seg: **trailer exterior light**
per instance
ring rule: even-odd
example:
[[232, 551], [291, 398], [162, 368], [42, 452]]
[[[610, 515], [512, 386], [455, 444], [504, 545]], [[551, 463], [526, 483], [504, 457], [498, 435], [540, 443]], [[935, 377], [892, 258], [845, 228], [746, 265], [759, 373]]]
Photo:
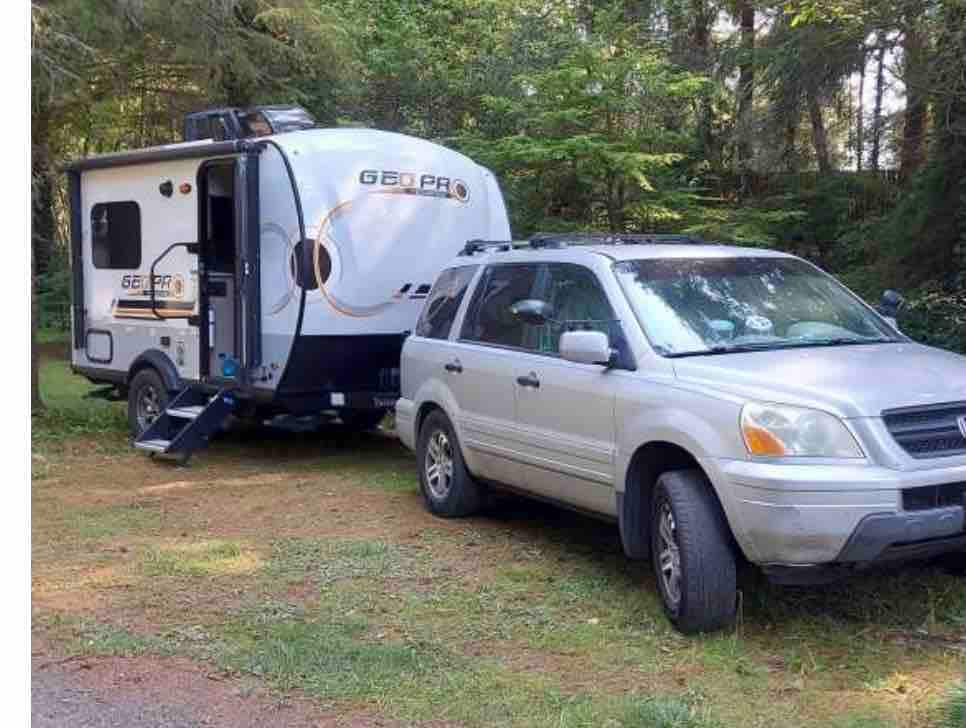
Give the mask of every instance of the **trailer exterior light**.
[[192, 189], [191, 183], [184, 182], [179, 186], [179, 190], [181, 194], [186, 195], [190, 193]]

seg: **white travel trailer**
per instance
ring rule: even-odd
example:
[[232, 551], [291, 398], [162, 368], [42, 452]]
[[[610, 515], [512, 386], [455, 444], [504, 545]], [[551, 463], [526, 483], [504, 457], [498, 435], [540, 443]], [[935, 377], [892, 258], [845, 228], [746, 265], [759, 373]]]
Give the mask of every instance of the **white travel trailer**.
[[68, 166], [72, 230], [73, 316], [72, 368], [94, 382], [112, 385], [128, 398], [129, 418], [136, 445], [147, 451], [185, 456], [202, 445], [230, 413], [286, 418], [337, 413], [345, 424], [361, 428], [375, 424], [398, 397], [400, 350], [440, 269], [470, 240], [511, 238], [503, 198], [492, 174], [466, 157], [436, 144], [399, 134], [363, 129], [307, 129], [249, 139], [195, 141], [83, 159]]

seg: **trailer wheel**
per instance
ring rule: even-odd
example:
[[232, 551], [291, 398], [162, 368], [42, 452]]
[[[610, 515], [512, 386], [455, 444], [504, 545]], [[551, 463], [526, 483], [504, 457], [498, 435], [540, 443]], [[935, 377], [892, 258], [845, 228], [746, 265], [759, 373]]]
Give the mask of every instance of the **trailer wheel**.
[[436, 410], [428, 415], [419, 432], [417, 448], [417, 459], [421, 492], [428, 510], [434, 514], [443, 517], [458, 517], [471, 515], [482, 508], [484, 494], [480, 486], [471, 476], [465, 466], [455, 432], [448, 418], [442, 411]]
[[139, 437], [164, 411], [168, 404], [170, 397], [162, 379], [155, 369], [147, 367], [137, 372], [132, 379], [128, 389], [128, 421], [131, 434], [133, 438]]

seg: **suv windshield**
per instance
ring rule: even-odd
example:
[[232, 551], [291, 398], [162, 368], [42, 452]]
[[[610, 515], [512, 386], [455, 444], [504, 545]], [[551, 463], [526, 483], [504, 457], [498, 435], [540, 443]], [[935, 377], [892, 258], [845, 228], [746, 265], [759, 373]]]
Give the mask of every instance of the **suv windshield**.
[[687, 356], [804, 346], [823, 346], [889, 342], [897, 341], [895, 332], [834, 279], [802, 260], [773, 257], [735, 257], [731, 258], [692, 258], [627, 260], [614, 265], [616, 273], [639, 320], [656, 352], [665, 356]]

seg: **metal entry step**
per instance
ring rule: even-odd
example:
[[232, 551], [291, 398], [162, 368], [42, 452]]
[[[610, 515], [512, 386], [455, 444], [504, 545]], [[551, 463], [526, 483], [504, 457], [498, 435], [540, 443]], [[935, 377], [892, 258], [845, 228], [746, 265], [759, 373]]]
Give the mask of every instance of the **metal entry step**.
[[202, 405], [196, 405], [192, 406], [170, 407], [166, 411], [168, 415], [185, 419], [195, 419], [204, 411], [205, 407]]
[[140, 449], [152, 452], [165, 452], [172, 442], [170, 440], [156, 439], [151, 440], [140, 441], [135, 441], [134, 446]]
[[215, 434], [234, 410], [238, 401], [233, 391], [228, 388], [221, 389], [213, 396], [189, 388], [181, 391], [164, 411], [134, 442], [135, 447], [155, 455], [176, 456], [183, 462], [195, 451], [207, 445], [211, 436]]

